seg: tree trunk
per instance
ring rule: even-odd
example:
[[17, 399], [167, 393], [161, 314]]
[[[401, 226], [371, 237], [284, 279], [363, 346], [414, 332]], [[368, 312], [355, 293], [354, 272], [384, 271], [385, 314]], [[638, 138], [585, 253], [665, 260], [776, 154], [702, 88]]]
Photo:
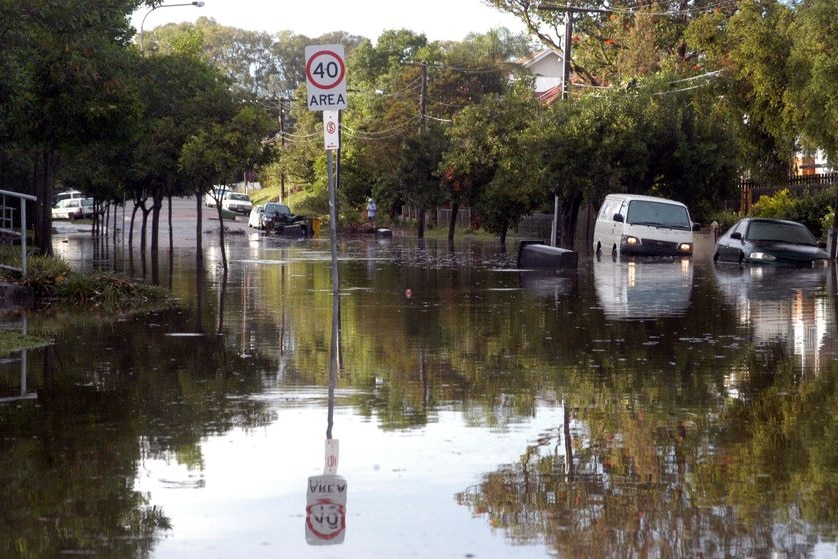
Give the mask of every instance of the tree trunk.
[[151, 280], [154, 285], [160, 285], [159, 268], [159, 241], [160, 215], [162, 210], [163, 196], [162, 192], [156, 191], [153, 196], [152, 215], [151, 248], [151, 268], [152, 276]]
[[225, 230], [223, 220], [222, 208], [220, 203], [216, 204], [217, 213], [219, 221], [219, 235], [223, 269], [226, 276], [228, 269], [228, 265], [226, 256], [225, 241]]
[[194, 191], [196, 195], [196, 213], [197, 217], [196, 224], [196, 268], [199, 276], [202, 276], [203, 266], [202, 232], [202, 212], [203, 208], [201, 191], [199, 189]]
[[502, 247], [506, 245], [506, 239], [509, 227], [508, 224], [506, 224], [502, 226], [499, 236], [499, 243]]
[[567, 248], [573, 248], [574, 240], [574, 234], [581, 200], [577, 198], [570, 200], [563, 200], [560, 205], [559, 210], [559, 221], [558, 225], [559, 233], [559, 246]]
[[44, 146], [40, 149], [39, 157], [34, 157], [35, 167], [33, 175], [34, 181], [34, 194], [37, 199], [35, 206], [35, 244], [42, 254], [52, 255], [52, 220], [51, 215], [52, 199], [58, 155], [55, 149], [50, 146]]
[[424, 238], [425, 226], [425, 216], [426, 212], [424, 208], [419, 208], [417, 214], [417, 235], [419, 239]]
[[455, 234], [456, 222], [460, 204], [459, 202], [452, 202], [451, 213], [449, 224], [448, 240], [453, 242]]
[[148, 216], [152, 209], [145, 208], [145, 201], [144, 199], [140, 208], [142, 214], [140, 249], [142, 276], [144, 279], [146, 276], [146, 254], [147, 236]]
[[172, 211], [172, 195], [168, 194], [167, 198], [168, 202], [168, 216], [169, 238], [169, 243], [170, 255], [173, 254], [173, 234]]

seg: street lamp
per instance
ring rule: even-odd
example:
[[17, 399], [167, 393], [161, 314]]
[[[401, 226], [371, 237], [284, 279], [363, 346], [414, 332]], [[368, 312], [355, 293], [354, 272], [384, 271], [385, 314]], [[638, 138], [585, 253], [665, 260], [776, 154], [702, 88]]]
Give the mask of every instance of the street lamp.
[[145, 20], [151, 12], [159, 8], [163, 8], [185, 6], [189, 6], [202, 7], [206, 4], [201, 0], [188, 3], [167, 4], [163, 4], [153, 7], [147, 11], [142, 20], [140, 29], [141, 41], [140, 39], [141, 47], [141, 52], [145, 51], [144, 50], [144, 26]]

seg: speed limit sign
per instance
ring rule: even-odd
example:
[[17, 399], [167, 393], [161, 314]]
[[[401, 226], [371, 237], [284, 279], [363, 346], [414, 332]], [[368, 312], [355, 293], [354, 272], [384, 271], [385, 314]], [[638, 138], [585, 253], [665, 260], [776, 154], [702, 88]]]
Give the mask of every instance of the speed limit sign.
[[346, 68], [344, 60], [344, 50], [342, 45], [312, 45], [305, 48], [306, 66], [306, 77], [308, 108], [312, 110], [341, 110], [346, 108]]

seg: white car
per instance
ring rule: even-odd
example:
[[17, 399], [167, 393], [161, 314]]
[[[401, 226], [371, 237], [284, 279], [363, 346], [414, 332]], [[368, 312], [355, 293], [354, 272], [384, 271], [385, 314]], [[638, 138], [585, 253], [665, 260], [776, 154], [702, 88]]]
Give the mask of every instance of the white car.
[[61, 201], [67, 199], [81, 198], [85, 198], [85, 195], [81, 192], [77, 190], [66, 190], [57, 193], [53, 195], [53, 208]]
[[230, 189], [223, 187], [213, 187], [212, 190], [206, 193], [204, 199], [204, 205], [207, 207], [216, 207], [216, 200], [222, 200], [225, 194]]
[[93, 198], [67, 198], [59, 201], [52, 209], [51, 214], [53, 220], [62, 219], [66, 219], [70, 220], [79, 219], [87, 217], [92, 217], [93, 209]]
[[241, 214], [250, 214], [252, 207], [252, 202], [247, 194], [234, 192], [227, 192], [222, 199], [222, 209], [225, 210]]
[[264, 204], [260, 204], [253, 207], [249, 215], [248, 223], [248, 227], [252, 228], [261, 229], [263, 228], [262, 220], [262, 216], [264, 212], [265, 206]]

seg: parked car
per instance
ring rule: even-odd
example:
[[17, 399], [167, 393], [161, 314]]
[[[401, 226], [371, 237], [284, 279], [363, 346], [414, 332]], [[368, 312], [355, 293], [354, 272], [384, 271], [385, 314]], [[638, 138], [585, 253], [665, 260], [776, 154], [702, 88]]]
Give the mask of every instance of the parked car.
[[[86, 217], [85, 212], [85, 208], [89, 207], [90, 216], [92, 216], [93, 205], [92, 198], [87, 199], [81, 198], [66, 198], [58, 202], [51, 212], [53, 220], [66, 219], [70, 220], [79, 219]], [[90, 200], [89, 206], [84, 204], [85, 200]]]
[[228, 192], [224, 194], [222, 201], [222, 209], [242, 214], [249, 214], [252, 208], [252, 203], [248, 195], [244, 193]]
[[216, 207], [216, 202], [223, 199], [224, 195], [229, 189], [228, 187], [224, 186], [214, 186], [210, 191], [205, 194], [204, 201], [204, 205], [207, 207]]
[[77, 198], [84, 198], [85, 196], [81, 191], [75, 190], [64, 190], [53, 195], [53, 207], [55, 207], [61, 200]]
[[310, 235], [308, 218], [304, 216], [294, 215], [287, 205], [279, 203], [266, 203], [262, 218], [263, 227], [266, 232], [278, 234], [290, 234], [290, 229], [286, 232], [286, 228], [290, 226], [296, 226], [301, 236], [306, 237]]
[[248, 222], [248, 227], [252, 228], [261, 229], [263, 228], [262, 221], [262, 216], [264, 212], [265, 208], [265, 204], [258, 204], [260, 205], [253, 206], [249, 215]]
[[268, 226], [278, 214], [282, 216], [294, 216], [289, 206], [281, 203], [273, 202], [268, 202], [265, 206], [261, 219], [261, 229], [266, 229]]
[[715, 246], [714, 262], [735, 262], [741, 264], [759, 264], [812, 267], [816, 262], [825, 262], [829, 257], [823, 249], [825, 243], [819, 243], [807, 227], [800, 223], [786, 220], [762, 218], [745, 218], [738, 221], [719, 238]]
[[91, 219], [94, 217], [95, 209], [95, 202], [93, 197], [82, 198], [82, 217], [86, 219]]
[[693, 232], [695, 227], [691, 220], [687, 207], [682, 203], [664, 198], [627, 194], [609, 194], [605, 199], [598, 213], [594, 231], [593, 248], [596, 254], [606, 253], [611, 255], [688, 256], [692, 254], [694, 243]]

